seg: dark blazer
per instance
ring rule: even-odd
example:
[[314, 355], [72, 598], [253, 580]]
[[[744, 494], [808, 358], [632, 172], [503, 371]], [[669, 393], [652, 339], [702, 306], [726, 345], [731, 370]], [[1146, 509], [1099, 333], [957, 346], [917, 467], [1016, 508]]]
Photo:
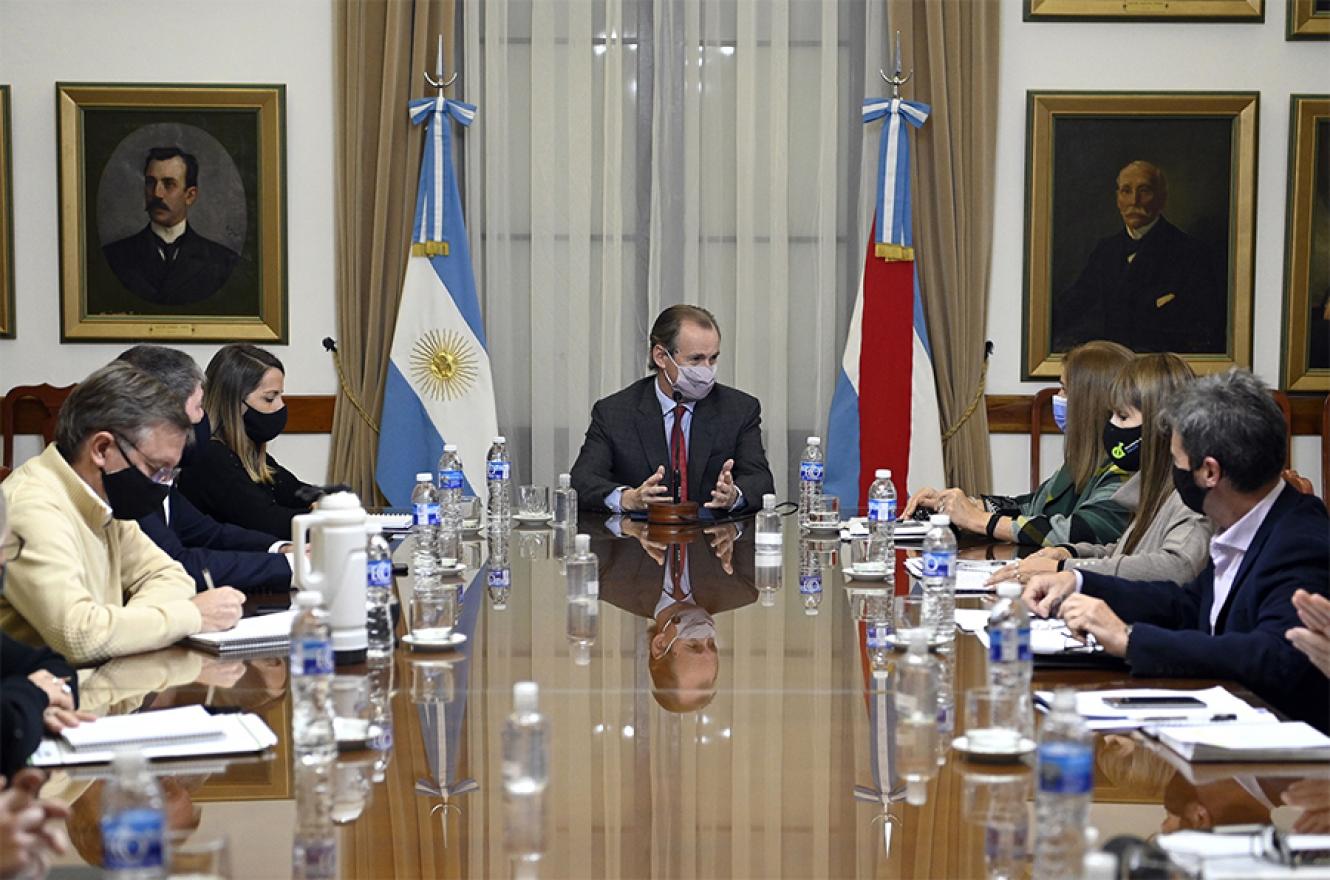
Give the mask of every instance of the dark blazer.
[[303, 483], [268, 455], [266, 460], [275, 477], [270, 485], [251, 482], [238, 455], [218, 439], [200, 445], [192, 464], [182, 471], [178, 480], [179, 489], [201, 512], [219, 521], [257, 530], [284, 540], [291, 540], [291, 520], [295, 515], [309, 512], [309, 505], [298, 498], [296, 493], [301, 490], [317, 492], [316, 488]]
[[43, 713], [50, 703], [46, 693], [27, 679], [29, 675], [39, 670], [45, 670], [57, 677], [66, 678], [73, 693], [74, 703], [78, 705], [77, 676], [62, 656], [48, 648], [33, 648], [0, 633], [0, 717], [0, 774], [10, 780], [36, 750], [44, 733]]
[[178, 241], [179, 248], [173, 260], [166, 262], [159, 251], [159, 240], [149, 225], [138, 233], [103, 246], [103, 253], [111, 269], [123, 285], [138, 296], [152, 303], [172, 305], [200, 302], [214, 295], [232, 274], [239, 257], [234, 251], [199, 234], [189, 224]]
[[157, 511], [138, 520], [140, 527], [158, 546], [182, 565], [194, 580], [198, 590], [207, 589], [202, 570], [209, 569], [215, 585], [230, 585], [249, 593], [281, 592], [291, 588], [292, 570], [284, 554], [267, 552], [275, 541], [272, 535], [243, 527], [221, 523], [199, 511], [179, 490], [173, 488], [169, 498], [170, 520], [166, 520], [163, 511]]
[[[595, 403], [582, 447], [570, 475], [582, 507], [604, 511], [605, 497], [621, 486], [638, 487], [662, 464], [668, 469], [670, 458], [661, 407], [654, 391], [655, 374]], [[708, 396], [695, 404], [689, 433], [688, 482], [691, 499], [705, 504], [727, 458], [735, 459], [732, 474], [744, 497], [736, 512], [761, 508], [762, 494], [774, 493], [774, 481], [765, 456], [761, 435], [761, 407], [757, 398], [718, 383]]]
[[[1117, 341], [1139, 352], [1221, 352], [1227, 350], [1227, 276], [1212, 249], [1162, 218], [1138, 246], [1124, 230], [1099, 241], [1077, 281], [1054, 299], [1052, 313], [1053, 343], [1057, 351], [1066, 351], [1080, 343], [1093, 339]], [[1137, 254], [1130, 263], [1127, 258], [1134, 248]]]
[[1290, 598], [1298, 588], [1325, 595], [1330, 588], [1330, 524], [1322, 501], [1285, 486], [1254, 536], [1242, 560], [1232, 588], [1211, 635], [1209, 620], [1214, 597], [1212, 563], [1194, 580], [1181, 587], [1166, 581], [1132, 581], [1083, 571], [1083, 593], [1103, 599], [1124, 622], [1134, 624], [1126, 657], [1134, 676], [1218, 678], [1237, 681], [1287, 715], [1330, 731], [1330, 682], [1284, 636], [1289, 628], [1301, 625]]
[[[665, 586], [667, 568], [650, 557], [635, 538], [610, 538], [594, 540], [592, 549], [599, 558], [600, 598], [632, 614], [654, 619], [656, 605]], [[732, 559], [734, 575], [727, 575], [712, 551], [705, 533], [688, 545], [687, 561], [690, 585], [695, 603], [712, 614], [733, 610], [754, 603], [758, 597], [754, 575], [754, 548], [751, 540], [736, 542]]]

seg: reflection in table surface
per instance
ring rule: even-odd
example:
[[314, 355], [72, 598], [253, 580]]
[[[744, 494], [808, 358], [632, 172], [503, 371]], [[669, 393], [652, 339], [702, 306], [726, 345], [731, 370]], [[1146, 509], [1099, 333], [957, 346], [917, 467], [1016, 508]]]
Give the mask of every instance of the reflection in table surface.
[[[1000, 867], [1028, 871], [1033, 789], [1031, 768], [970, 764], [945, 747], [925, 806], [905, 805], [903, 783], [892, 774], [892, 658], [870, 660], [863, 620], [891, 618], [891, 590], [909, 588], [899, 559], [895, 583], [843, 580], [836, 537], [800, 540], [792, 521], [776, 565], [756, 564], [751, 535], [721, 526], [674, 545], [633, 523], [583, 522], [600, 562], [600, 601], [593, 613], [570, 614], [560, 562], [572, 541], [549, 529], [515, 529], [507, 540], [484, 538], [469, 544], [460, 627], [469, 637], [462, 650], [449, 654], [413, 654], [401, 648], [385, 667], [338, 670], [369, 677], [372, 703], [388, 728], [377, 749], [343, 754], [329, 776], [336, 876], [345, 877], [694, 877], [983, 877]], [[169, 825], [197, 837], [228, 834], [235, 878], [291, 877], [299, 792], [309, 776], [293, 768], [288, 742], [290, 709], [284, 658], [226, 661], [177, 648], [114, 661], [82, 675], [83, 702], [99, 712], [150, 711], [190, 703], [234, 706], [261, 714], [282, 740], [272, 757], [178, 765], [163, 776]], [[1098, 741], [1093, 820], [1104, 839], [1123, 833], [1146, 836], [1167, 828], [1265, 821], [1308, 769], [1189, 767], [1131, 736], [1105, 736]], [[652, 680], [657, 611], [674, 603], [676, 569], [699, 607], [696, 633], [715, 625], [714, 694], [703, 676], [684, 702], [701, 706], [685, 713]], [[551, 732], [549, 785], [540, 801], [506, 807], [501, 782], [501, 729], [512, 707], [512, 684], [536, 680]], [[73, 801], [71, 865], [100, 858], [97, 819], [102, 783], [80, 773], [54, 773], [46, 792]], [[946, 672], [947, 726], [956, 725], [965, 690], [984, 681], [984, 658], [977, 640], [960, 633], [953, 649], [939, 655]], [[1067, 670], [1036, 674], [1036, 685], [1104, 686], [1127, 680], [1124, 672]], [[589, 663], [576, 663], [578, 641], [589, 643]], [[409, 598], [412, 584], [404, 577], [398, 593]], [[1325, 789], [1324, 770], [1310, 785]], [[871, 675], [875, 661], [888, 676]]]

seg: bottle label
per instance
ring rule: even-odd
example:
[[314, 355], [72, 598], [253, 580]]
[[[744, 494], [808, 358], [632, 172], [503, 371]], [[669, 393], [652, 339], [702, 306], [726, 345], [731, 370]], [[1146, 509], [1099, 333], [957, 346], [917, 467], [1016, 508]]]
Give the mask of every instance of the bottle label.
[[487, 481], [493, 481], [506, 480], [510, 479], [511, 465], [509, 461], [503, 460], [492, 460], [487, 463]]
[[104, 867], [108, 870], [141, 870], [162, 868], [164, 861], [164, 849], [163, 844], [165, 825], [163, 812], [148, 808], [125, 810], [102, 819], [101, 824], [104, 858]]
[[995, 628], [988, 632], [990, 642], [989, 659], [993, 662], [1030, 662], [1032, 658], [1031, 645], [1031, 631], [1028, 626], [1017, 629], [1014, 638], [1006, 639], [1004, 631]]
[[440, 470], [438, 473], [438, 488], [442, 490], [461, 490], [463, 487], [463, 472], [460, 470]]
[[593, 577], [586, 582], [585, 588], [588, 596], [593, 597], [599, 597], [599, 586], [598, 577]]
[[758, 531], [755, 536], [755, 545], [761, 547], [780, 547], [783, 542], [782, 533], [779, 531], [768, 532]]
[[800, 465], [800, 479], [804, 482], [823, 482], [824, 478], [824, 462], [803, 460]]
[[334, 671], [334, 652], [330, 641], [314, 638], [305, 638], [292, 642], [293, 647], [291, 668], [294, 673], [300, 675], [332, 675]]
[[869, 501], [868, 519], [873, 522], [893, 522], [896, 518], [896, 499], [873, 499]]
[[302, 840], [298, 835], [296, 843], [295, 875], [310, 880], [332, 880], [337, 877], [337, 852], [335, 839]]
[[801, 574], [799, 581], [800, 592], [806, 594], [821, 593], [823, 588], [822, 581], [822, 577], [819, 572], [814, 574]]
[[438, 503], [417, 503], [413, 505], [413, 519], [414, 525], [420, 526], [427, 525], [436, 525], [440, 524], [440, 507]]
[[510, 584], [510, 569], [506, 567], [492, 569], [488, 572], [487, 581], [488, 586], [493, 587], [500, 587], [507, 588]]
[[923, 557], [923, 573], [925, 578], [950, 578], [954, 576], [956, 556], [955, 551], [931, 551], [925, 553]]
[[1061, 741], [1041, 744], [1038, 751], [1038, 783], [1040, 791], [1054, 794], [1081, 795], [1090, 793], [1093, 788], [1093, 750], [1087, 745]]
[[369, 748], [380, 751], [387, 751], [391, 749], [394, 741], [393, 730], [393, 725], [389, 722], [384, 723], [382, 721], [378, 727], [378, 732], [370, 738]]
[[392, 583], [392, 563], [389, 558], [367, 561], [367, 586], [373, 588], [390, 588]]
[[884, 623], [868, 624], [866, 628], [866, 639], [868, 650], [886, 650], [890, 648], [890, 641], [891, 627]]

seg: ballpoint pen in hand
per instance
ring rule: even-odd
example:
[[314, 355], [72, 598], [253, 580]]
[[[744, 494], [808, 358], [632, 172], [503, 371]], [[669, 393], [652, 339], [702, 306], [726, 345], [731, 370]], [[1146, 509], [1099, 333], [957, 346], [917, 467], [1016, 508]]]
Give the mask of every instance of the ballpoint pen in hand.
[[216, 588], [209, 568], [206, 567], [202, 569], [202, 575], [207, 589], [212, 590]]

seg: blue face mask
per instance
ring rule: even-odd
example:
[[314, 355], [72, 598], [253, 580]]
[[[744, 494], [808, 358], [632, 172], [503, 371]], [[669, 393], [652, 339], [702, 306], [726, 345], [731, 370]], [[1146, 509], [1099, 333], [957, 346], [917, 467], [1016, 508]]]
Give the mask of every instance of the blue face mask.
[[1053, 420], [1061, 432], [1065, 433], [1067, 420], [1067, 398], [1063, 395], [1059, 394], [1052, 397], [1052, 410]]

